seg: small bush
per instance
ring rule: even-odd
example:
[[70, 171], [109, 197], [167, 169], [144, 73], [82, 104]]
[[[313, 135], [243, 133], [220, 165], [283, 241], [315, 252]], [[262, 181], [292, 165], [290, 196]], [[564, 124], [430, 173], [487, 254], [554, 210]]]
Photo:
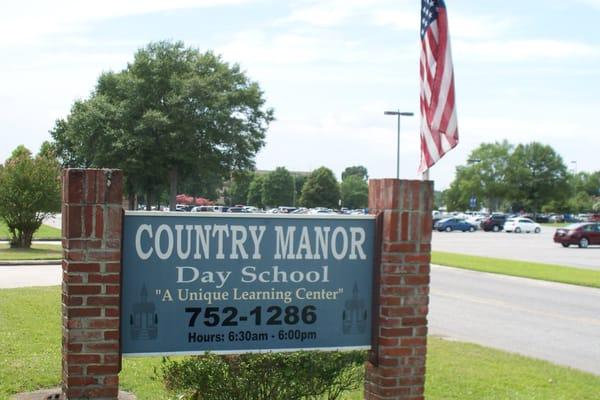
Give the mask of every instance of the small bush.
[[321, 399], [334, 400], [339, 398], [344, 392], [358, 389], [363, 381], [364, 371], [362, 366], [367, 355], [363, 352], [309, 352], [248, 354], [225, 356], [209, 354], [178, 360], [164, 358], [161, 366], [157, 374], [169, 391], [182, 398], [192, 400], [278, 400]]

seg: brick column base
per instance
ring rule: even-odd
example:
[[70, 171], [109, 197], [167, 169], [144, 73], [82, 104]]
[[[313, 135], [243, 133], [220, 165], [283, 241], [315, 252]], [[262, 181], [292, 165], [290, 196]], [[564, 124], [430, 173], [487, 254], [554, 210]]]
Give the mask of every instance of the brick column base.
[[374, 346], [366, 366], [365, 399], [398, 399], [411, 400], [424, 399], [425, 366], [427, 339], [427, 318], [429, 299], [430, 265], [433, 193], [433, 181], [412, 181], [391, 179], [369, 180], [369, 208], [372, 213], [383, 213], [383, 226], [379, 272], [379, 291], [374, 319], [379, 323], [374, 332]]
[[119, 320], [121, 256], [122, 196], [122, 172], [117, 170], [81, 169], [67, 169], [63, 173], [62, 232], [63, 255], [62, 312], [63, 316], [62, 339], [62, 395], [64, 399], [117, 399], [121, 358], [119, 348]]

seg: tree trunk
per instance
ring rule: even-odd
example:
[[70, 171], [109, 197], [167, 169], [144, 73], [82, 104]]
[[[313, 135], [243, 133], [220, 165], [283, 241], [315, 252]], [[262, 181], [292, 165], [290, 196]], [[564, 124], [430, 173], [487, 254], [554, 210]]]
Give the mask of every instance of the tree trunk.
[[151, 205], [152, 203], [152, 194], [150, 190], [149, 189], [146, 193], [146, 211], [151, 211], [152, 207]]
[[30, 249], [33, 235], [36, 229], [30, 230], [32, 229], [23, 229], [25, 230], [16, 229], [11, 239], [10, 244], [10, 248]]
[[134, 210], [135, 208], [135, 202], [136, 204], [135, 198], [135, 194], [131, 193], [128, 196], [128, 209], [130, 210]]
[[177, 186], [178, 172], [176, 167], [172, 167], [170, 171], [169, 172], [170, 192], [169, 199], [169, 203], [170, 211], [176, 211], [176, 204]]

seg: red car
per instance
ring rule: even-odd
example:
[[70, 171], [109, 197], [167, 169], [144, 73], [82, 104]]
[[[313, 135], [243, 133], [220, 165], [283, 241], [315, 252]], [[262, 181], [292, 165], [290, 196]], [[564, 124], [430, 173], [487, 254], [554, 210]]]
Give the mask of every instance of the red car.
[[600, 223], [595, 223], [577, 223], [566, 226], [567, 227], [556, 229], [554, 236], [554, 242], [559, 243], [564, 247], [568, 247], [572, 244], [577, 245], [581, 248], [585, 248], [591, 245], [600, 245]]

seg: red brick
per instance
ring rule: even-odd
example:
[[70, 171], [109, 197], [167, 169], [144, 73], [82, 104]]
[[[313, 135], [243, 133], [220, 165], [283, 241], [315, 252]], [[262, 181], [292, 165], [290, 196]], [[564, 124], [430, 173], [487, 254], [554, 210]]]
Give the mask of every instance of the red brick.
[[68, 284], [77, 283], [83, 283], [83, 278], [81, 275], [66, 273], [68, 272], [63, 272], [63, 282], [70, 283]]
[[415, 309], [412, 307], [382, 307], [381, 310], [381, 315], [390, 317], [413, 316], [415, 313]]
[[70, 386], [83, 386], [94, 385], [98, 384], [98, 379], [94, 377], [88, 376], [84, 377], [68, 377], [67, 380], [67, 385]]
[[[110, 398], [117, 399], [118, 395], [118, 386], [106, 386], [99, 388], [98, 387], [92, 388], [84, 388], [82, 392], [82, 398], [88, 399], [99, 398]], [[89, 372], [89, 367], [88, 370]]]
[[103, 383], [106, 385], [118, 385], [119, 383], [119, 379], [118, 375], [111, 375], [103, 378]]
[[107, 340], [119, 340], [119, 331], [117, 330], [113, 330], [109, 331], [105, 331], [104, 334], [104, 339]]
[[105, 290], [105, 294], [110, 295], [119, 295], [120, 293], [120, 285], [106, 285]]
[[410, 253], [411, 253], [415, 252], [416, 248], [416, 244], [414, 243], [384, 243], [384, 252]]
[[102, 287], [99, 285], [68, 285], [67, 291], [68, 290], [68, 295], [74, 295], [95, 294], [100, 294], [101, 292]]
[[87, 369], [88, 374], [99, 375], [119, 374], [119, 370], [118, 366], [114, 365], [90, 365]]
[[118, 274], [89, 274], [88, 277], [88, 283], [120, 283], [120, 275]]
[[402, 277], [400, 276], [393, 276], [387, 275], [389, 276], [385, 276], [381, 277], [381, 284], [390, 285], [398, 285], [401, 283], [402, 279]]
[[118, 354], [104, 354], [103, 357], [103, 361], [105, 365], [114, 365], [119, 366], [121, 361], [121, 356]]
[[113, 238], [117, 238], [121, 236], [121, 229], [122, 225], [123, 211], [121, 207], [108, 207], [107, 225], [107, 229], [105, 229], [105, 239]]
[[403, 241], [407, 241], [408, 239], [408, 233], [409, 227], [408, 218], [408, 214], [407, 212], [403, 212], [401, 216], [400, 228], [401, 230], [400, 240]]
[[418, 263], [422, 264], [426, 263], [430, 263], [430, 254], [422, 254], [418, 255], [413, 254], [409, 255], [406, 255], [404, 260], [408, 263]]
[[83, 178], [84, 174], [83, 170], [79, 169], [68, 169], [63, 173], [63, 177], [64, 193], [65, 194], [64, 201], [66, 203], [81, 203], [83, 200]]
[[78, 330], [70, 330], [68, 339], [70, 343], [79, 343], [99, 341], [104, 338], [103, 331], [95, 331], [76, 329]]
[[84, 321], [84, 325], [88, 328], [93, 329], [118, 329], [119, 325], [119, 319], [113, 318], [105, 318], [101, 319], [93, 319]]
[[99, 353], [114, 352], [118, 352], [119, 350], [119, 344], [117, 343], [86, 343], [85, 346], [85, 351], [89, 353]]
[[92, 237], [95, 230], [94, 222], [95, 216], [95, 206], [88, 206], [84, 207], [83, 212], [83, 223], [82, 236], [87, 238]]
[[429, 284], [430, 280], [430, 279], [429, 275], [414, 275], [412, 276], [404, 276], [403, 278], [406, 285], [424, 285]]
[[119, 305], [120, 301], [118, 297], [114, 296], [88, 296], [86, 302], [87, 305], [105, 305], [112, 306]]
[[100, 272], [100, 264], [98, 263], [82, 263], [68, 262], [65, 267], [67, 271], [72, 272]]
[[120, 261], [121, 257], [120, 251], [111, 250], [105, 249], [100, 249], [96, 250], [88, 250], [88, 259], [96, 261]]
[[418, 317], [407, 317], [402, 319], [403, 325], [408, 326], [424, 326], [428, 323], [426, 318]]
[[97, 239], [98, 238], [102, 239], [104, 235], [104, 207], [99, 205], [98, 204], [95, 208], [95, 230], [94, 235]]
[[69, 354], [67, 357], [68, 362], [71, 364], [71, 363], [76, 364], [92, 364], [92, 363], [96, 364], [100, 362], [101, 360], [100, 355], [96, 354]]
[[63, 223], [65, 226], [65, 230], [62, 235], [67, 238], [78, 238], [82, 236], [82, 217], [83, 207], [79, 205], [68, 204], [65, 209], [67, 217], [66, 224], [64, 220]]
[[119, 273], [120, 275], [121, 269], [121, 264], [119, 263], [106, 263], [105, 270], [106, 273]]
[[97, 317], [101, 316], [101, 309], [99, 308], [89, 308], [83, 307], [85, 308], [68, 308], [67, 313], [68, 317], [74, 318], [81, 317]]
[[83, 305], [83, 297], [75, 296], [71, 296], [64, 294], [63, 293], [63, 297], [62, 302], [67, 306], [79, 306]]
[[104, 316], [107, 317], [111, 318], [114, 317], [118, 317], [120, 316], [120, 312], [119, 308], [105, 308], [104, 311]]

